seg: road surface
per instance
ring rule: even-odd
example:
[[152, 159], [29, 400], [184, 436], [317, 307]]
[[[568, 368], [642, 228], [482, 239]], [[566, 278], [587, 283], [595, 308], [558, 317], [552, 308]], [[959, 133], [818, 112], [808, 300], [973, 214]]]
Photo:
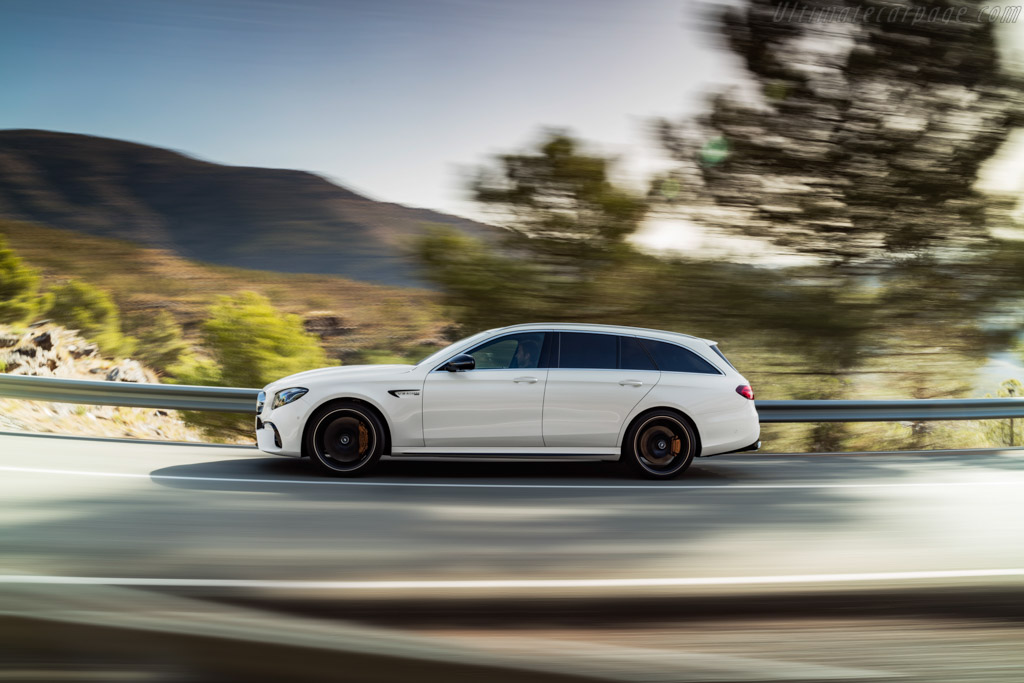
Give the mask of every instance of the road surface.
[[[853, 455], [731, 455], [696, 461], [683, 478], [665, 483], [631, 479], [609, 464], [390, 462], [365, 480], [333, 480], [315, 475], [304, 461], [267, 457], [255, 449], [0, 433], [0, 602], [21, 605], [18, 620], [38, 613], [101, 614], [120, 628], [141, 621], [185, 637], [193, 627], [180, 616], [193, 614], [227, 629], [223, 642], [244, 643], [238, 624], [261, 624], [256, 639], [273, 640], [276, 633], [311, 633], [343, 650], [354, 642], [388, 644], [387, 635], [353, 638], [352, 619], [415, 629], [411, 658], [443, 642], [461, 662], [505, 657], [529, 670], [590, 680], [805, 680], [1016, 681], [1024, 675], [1024, 605], [1024, 450]], [[192, 673], [239, 662], [242, 655], [210, 660], [210, 648], [175, 643], [175, 662]], [[47, 679], [38, 659], [0, 658], [0, 673], [16, 670]], [[160, 679], [167, 671], [138, 654], [140, 679]], [[52, 646], [48, 625], [24, 648]], [[302, 650], [279, 655], [279, 664], [308, 661]], [[98, 676], [111, 655], [80, 668]], [[6, 642], [33, 634], [19, 621]], [[96, 639], [96, 644], [133, 643], [119, 636]], [[95, 644], [86, 638], [77, 646], [91, 652]]]
[[[371, 479], [329, 480], [313, 474], [304, 461], [267, 457], [254, 449], [0, 434], [0, 496], [4, 574], [177, 580], [351, 582], [350, 590], [400, 590], [401, 582], [517, 582], [561, 581], [554, 589], [604, 580], [612, 591], [648, 580], [730, 581], [739, 586], [752, 577], [775, 577], [782, 582], [819, 582], [831, 575], [863, 575], [859, 580], [886, 583], [969, 578], [972, 572], [1004, 572], [1016, 582], [1024, 561], [1024, 451], [830, 456], [731, 455], [696, 461], [683, 478], [666, 483], [627, 479], [616, 467], [598, 463], [386, 463]], [[509, 590], [532, 588], [509, 583]]]

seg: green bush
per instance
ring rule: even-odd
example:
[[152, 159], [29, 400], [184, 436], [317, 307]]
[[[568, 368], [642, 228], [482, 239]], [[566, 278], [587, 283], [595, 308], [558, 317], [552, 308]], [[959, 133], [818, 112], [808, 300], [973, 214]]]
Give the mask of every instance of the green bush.
[[[276, 379], [302, 371], [336, 364], [329, 361], [317, 338], [304, 330], [301, 316], [280, 314], [265, 297], [254, 292], [244, 292], [234, 297], [224, 296], [211, 308], [210, 317], [203, 325], [202, 334], [205, 348], [213, 360], [193, 360], [171, 369], [178, 383], [259, 388]], [[253, 416], [243, 415], [187, 412], [183, 415], [187, 421], [204, 429], [212, 436], [226, 436], [230, 434], [251, 434]]]
[[22, 260], [8, 247], [5, 239], [0, 235], [0, 323], [16, 323], [25, 322], [47, 307], [50, 298], [39, 293], [40, 278], [37, 271], [25, 265]]
[[66, 327], [77, 330], [85, 337], [96, 344], [105, 354], [113, 356], [130, 356], [137, 348], [137, 339], [123, 335], [119, 309], [111, 297], [104, 291], [85, 282], [73, 280], [52, 290], [53, 300], [49, 312], [49, 316]]
[[129, 318], [127, 324], [134, 337], [138, 339], [137, 359], [149, 366], [167, 373], [172, 368], [188, 360], [189, 345], [184, 341], [182, 330], [171, 314], [166, 311], [159, 311], [154, 315], [137, 315]]

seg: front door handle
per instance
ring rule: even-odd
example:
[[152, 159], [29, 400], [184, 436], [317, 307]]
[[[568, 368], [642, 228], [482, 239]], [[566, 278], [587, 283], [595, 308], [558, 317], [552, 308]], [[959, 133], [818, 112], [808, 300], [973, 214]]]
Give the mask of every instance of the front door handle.
[[643, 385], [643, 382], [639, 380], [622, 380], [618, 383], [623, 386], [628, 386], [639, 387]]
[[516, 383], [527, 383], [532, 384], [538, 382], [538, 378], [534, 377], [525, 376], [523, 377], [518, 377], [513, 380]]

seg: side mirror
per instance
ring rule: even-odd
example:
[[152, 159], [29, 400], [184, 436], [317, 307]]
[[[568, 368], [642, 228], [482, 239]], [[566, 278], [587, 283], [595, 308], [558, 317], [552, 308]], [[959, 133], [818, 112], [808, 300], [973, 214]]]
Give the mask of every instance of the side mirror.
[[475, 360], [471, 355], [465, 354], [461, 354], [456, 356], [443, 366], [443, 369], [449, 372], [459, 372], [469, 370], [473, 370], [475, 367]]

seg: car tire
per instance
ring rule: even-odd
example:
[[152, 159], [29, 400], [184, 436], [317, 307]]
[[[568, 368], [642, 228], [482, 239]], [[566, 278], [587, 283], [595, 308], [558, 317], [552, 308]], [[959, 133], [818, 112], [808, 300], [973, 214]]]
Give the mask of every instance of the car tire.
[[623, 460], [636, 473], [645, 478], [654, 479], [670, 479], [678, 476], [689, 467], [699, 448], [697, 432], [687, 420], [677, 413], [665, 410], [648, 413], [636, 420], [627, 433], [623, 447]]
[[384, 451], [386, 432], [379, 417], [364, 405], [353, 401], [343, 401], [329, 404], [317, 410], [310, 418], [306, 432], [306, 450], [313, 465], [322, 473], [339, 477], [352, 477], [364, 475], [375, 467]]

